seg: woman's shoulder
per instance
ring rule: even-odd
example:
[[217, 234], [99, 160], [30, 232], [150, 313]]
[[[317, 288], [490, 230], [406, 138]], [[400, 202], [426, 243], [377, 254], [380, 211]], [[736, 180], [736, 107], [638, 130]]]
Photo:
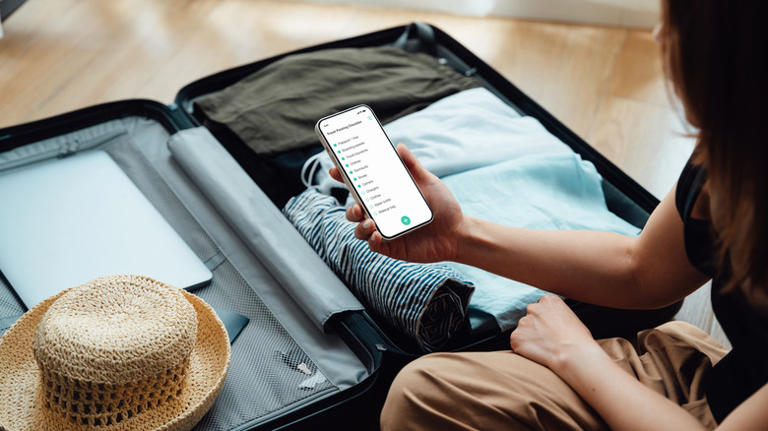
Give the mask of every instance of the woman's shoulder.
[[704, 166], [696, 163], [689, 159], [682, 171], [677, 183], [675, 193], [675, 199], [677, 210], [684, 222], [690, 218], [701, 219], [707, 219], [708, 195], [705, 189], [706, 173]]

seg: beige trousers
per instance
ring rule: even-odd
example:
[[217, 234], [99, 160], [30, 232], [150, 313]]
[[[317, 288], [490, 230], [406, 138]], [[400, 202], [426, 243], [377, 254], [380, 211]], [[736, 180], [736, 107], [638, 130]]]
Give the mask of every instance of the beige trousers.
[[[381, 417], [381, 430], [495, 430], [518, 429], [551, 430], [607, 430], [608, 426], [592, 408], [560, 378], [547, 368], [509, 351], [491, 352], [441, 353], [427, 355], [410, 363], [397, 376], [389, 392]], [[702, 385], [702, 377], [728, 352], [706, 333], [687, 323], [674, 321], [639, 333], [634, 347], [630, 341], [620, 338], [597, 340], [601, 346], [618, 365], [647, 386], [683, 407], [710, 429], [717, 426], [708, 407]]]

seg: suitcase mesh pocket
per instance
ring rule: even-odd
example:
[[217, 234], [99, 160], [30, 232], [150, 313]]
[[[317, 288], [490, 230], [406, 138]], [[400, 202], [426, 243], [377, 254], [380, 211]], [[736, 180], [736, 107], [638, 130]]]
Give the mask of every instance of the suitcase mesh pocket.
[[266, 306], [251, 289], [234, 267], [227, 261], [215, 269], [212, 284], [196, 293], [214, 307], [234, 311], [251, 319], [232, 346], [232, 360], [229, 372], [221, 393], [212, 409], [199, 424], [197, 429], [225, 430], [233, 429], [281, 410], [302, 400], [336, 388], [321, 377], [315, 365], [281, 325]]
[[1, 337], [17, 318], [24, 313], [24, 308], [16, 298], [4, 280], [0, 279], [0, 335]]

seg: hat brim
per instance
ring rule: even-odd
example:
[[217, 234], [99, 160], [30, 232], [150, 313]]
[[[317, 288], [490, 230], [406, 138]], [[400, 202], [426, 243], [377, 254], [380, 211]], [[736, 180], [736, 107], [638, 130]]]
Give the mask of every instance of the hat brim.
[[[193, 427], [211, 407], [221, 389], [230, 364], [231, 351], [227, 333], [224, 325], [210, 306], [195, 295], [182, 291], [197, 312], [198, 328], [196, 343], [190, 356], [187, 385], [175, 402], [170, 402], [134, 416], [119, 423], [102, 428], [106, 430], [187, 430]], [[37, 326], [50, 306], [67, 290], [43, 301], [24, 314], [0, 339], [0, 429], [10, 430], [86, 429], [52, 414], [43, 406], [40, 371], [33, 355], [33, 342]]]

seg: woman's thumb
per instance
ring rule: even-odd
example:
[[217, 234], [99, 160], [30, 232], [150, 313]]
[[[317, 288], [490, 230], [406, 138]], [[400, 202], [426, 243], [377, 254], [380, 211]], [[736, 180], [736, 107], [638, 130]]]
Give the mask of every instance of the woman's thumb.
[[426, 174], [428, 173], [411, 151], [403, 144], [399, 143], [396, 148], [398, 153], [405, 165], [412, 175], [417, 182], [424, 180], [426, 178]]

